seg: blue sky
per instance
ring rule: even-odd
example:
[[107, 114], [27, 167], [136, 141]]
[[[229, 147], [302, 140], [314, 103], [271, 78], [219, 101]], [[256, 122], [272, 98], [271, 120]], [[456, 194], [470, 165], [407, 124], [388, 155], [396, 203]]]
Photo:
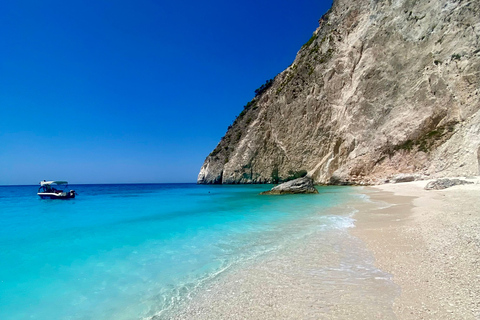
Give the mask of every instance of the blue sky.
[[194, 182], [205, 157], [211, 152], [245, 104], [253, 98], [255, 89], [290, 65], [301, 45], [307, 41], [318, 25], [318, 19], [331, 7], [331, 1], [314, 0], [278, 1], [260, 1], [246, 0], [233, 2], [216, 0], [194, 1], [113, 0], [109, 1], [74, 0], [68, 1], [51, 0], [37, 1], [16, 0], [3, 2], [0, 6], [0, 37], [2, 44], [0, 57], [0, 184], [35, 184], [44, 179], [64, 179], [72, 183], [117, 183]]

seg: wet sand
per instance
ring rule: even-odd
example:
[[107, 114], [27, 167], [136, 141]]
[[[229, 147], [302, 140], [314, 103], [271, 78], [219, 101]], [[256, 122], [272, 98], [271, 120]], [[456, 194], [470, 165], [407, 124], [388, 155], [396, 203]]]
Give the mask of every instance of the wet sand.
[[356, 215], [357, 223], [351, 233], [364, 241], [375, 256], [375, 265], [382, 270], [392, 274], [394, 282], [400, 286], [401, 293], [393, 304], [393, 311], [398, 319], [480, 319], [480, 185], [477, 180], [471, 180], [477, 184], [459, 186], [437, 191], [427, 191], [423, 189], [427, 181], [397, 184], [389, 184], [367, 189], [372, 201], [384, 204], [382, 209], [364, 208]]
[[[311, 228], [312, 223], [316, 225], [313, 232], [298, 237], [267, 254], [258, 257], [222, 273], [195, 294], [190, 301], [186, 301], [152, 319], [316, 319], [395, 319], [392, 307], [394, 299], [400, 294], [399, 287], [391, 280], [391, 275], [380, 270], [374, 264], [374, 257], [361, 240], [350, 234], [354, 221], [349, 217], [355, 210], [354, 206], [366, 198], [359, 195], [355, 202], [324, 212], [320, 212], [317, 218], [313, 217], [304, 221], [303, 229]], [[345, 219], [346, 224], [332, 224], [336, 227], [317, 228], [325, 222], [322, 217], [329, 217], [333, 219]], [[369, 207], [378, 205], [369, 203]]]
[[[389, 275], [375, 269], [370, 255], [357, 238], [349, 237], [341, 240], [342, 245], [334, 247], [332, 251], [322, 248], [318, 249], [326, 239], [308, 239], [292, 250], [276, 253], [225, 275], [217, 280], [183, 307], [157, 318], [159, 319], [308, 319], [391, 319], [395, 318], [392, 308], [393, 300], [399, 293], [398, 286], [393, 284]], [[351, 253], [356, 252], [356, 256]]]

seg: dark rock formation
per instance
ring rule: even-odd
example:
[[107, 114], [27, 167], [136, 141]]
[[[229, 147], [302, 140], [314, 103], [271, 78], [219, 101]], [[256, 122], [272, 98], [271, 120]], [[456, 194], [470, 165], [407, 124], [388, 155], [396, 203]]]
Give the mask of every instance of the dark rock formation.
[[352, 0], [334, 0], [331, 10], [320, 19], [320, 25], [311, 38], [299, 51], [292, 65], [258, 90], [258, 95], [248, 103], [216, 147], [205, 160], [198, 177], [198, 183], [276, 183], [290, 179], [300, 172], [306, 172], [319, 184], [373, 184], [385, 181], [399, 173], [415, 173], [428, 175], [433, 178], [479, 175], [477, 152], [480, 142], [480, 1], [452, 0], [418, 1]]
[[283, 183], [273, 188], [269, 191], [262, 192], [261, 195], [270, 195], [291, 194], [318, 194], [318, 192], [314, 186], [313, 181], [310, 177], [303, 177]]
[[437, 179], [439, 180], [432, 181], [428, 183], [425, 187], [425, 190], [439, 190], [448, 188], [456, 185], [473, 184], [473, 182], [465, 181], [467, 180], [453, 179]]

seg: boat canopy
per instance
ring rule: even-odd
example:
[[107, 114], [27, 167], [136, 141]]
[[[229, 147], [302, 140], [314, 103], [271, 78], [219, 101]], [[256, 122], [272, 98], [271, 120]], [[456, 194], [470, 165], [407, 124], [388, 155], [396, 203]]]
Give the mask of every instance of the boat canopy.
[[48, 185], [65, 185], [69, 183], [66, 181], [41, 181], [40, 184], [41, 186]]

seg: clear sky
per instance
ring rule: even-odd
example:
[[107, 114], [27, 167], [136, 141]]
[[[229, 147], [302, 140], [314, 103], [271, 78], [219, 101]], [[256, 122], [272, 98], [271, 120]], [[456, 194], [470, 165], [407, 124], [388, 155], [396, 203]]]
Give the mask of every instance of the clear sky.
[[67, 180], [71, 183], [114, 183], [195, 182], [204, 159], [214, 148], [245, 104], [253, 98], [255, 89], [290, 65], [301, 45], [308, 40], [318, 25], [318, 19], [331, 7], [331, 0], [248, 0], [236, 1], [214, 0], [197, 1], [187, 0], [170, 1], [156, 0], [43, 0], [2, 1], [0, 8], [0, 37], [2, 46], [0, 56], [0, 184], [35, 184], [44, 179]]

